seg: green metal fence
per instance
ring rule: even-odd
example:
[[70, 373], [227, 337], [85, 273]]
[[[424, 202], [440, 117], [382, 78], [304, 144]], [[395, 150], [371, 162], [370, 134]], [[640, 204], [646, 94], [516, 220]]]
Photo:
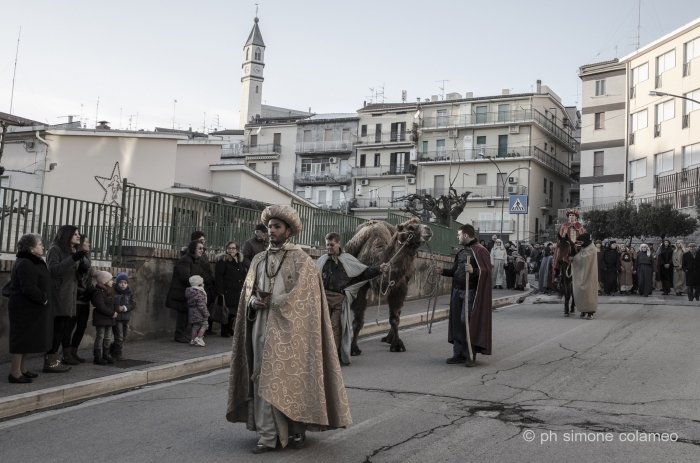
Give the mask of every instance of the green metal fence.
[[366, 222], [366, 220], [357, 217], [346, 215], [331, 211], [316, 208], [296, 203], [291, 204], [298, 212], [303, 224], [303, 229], [301, 234], [294, 238], [295, 243], [321, 248], [325, 248], [325, 235], [331, 232], [335, 232], [339, 234], [341, 238], [341, 243], [346, 243], [353, 237], [358, 226]]
[[110, 205], [8, 188], [1, 188], [0, 197], [2, 207], [0, 221], [0, 253], [15, 253], [17, 240], [25, 233], [36, 233], [42, 235], [45, 248], [49, 247], [61, 225], [70, 224], [77, 226], [82, 234], [86, 234], [90, 239], [93, 257], [98, 260], [111, 260], [117, 252], [115, 245], [119, 241], [118, 227], [122, 207], [115, 205]]
[[[452, 220], [450, 227], [446, 227], [433, 223], [429, 224], [433, 234], [430, 244], [430, 248], [435, 253], [447, 255], [451, 254], [452, 248], [458, 246], [457, 233], [459, 228], [462, 224]], [[391, 224], [395, 226], [410, 219], [411, 217], [389, 212], [387, 221]], [[428, 247], [424, 244], [420, 249], [428, 252]]]

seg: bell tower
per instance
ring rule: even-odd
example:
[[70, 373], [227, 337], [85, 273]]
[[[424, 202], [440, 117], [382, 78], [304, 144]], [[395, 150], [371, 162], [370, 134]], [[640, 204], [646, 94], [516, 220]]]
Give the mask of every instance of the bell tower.
[[241, 89], [240, 112], [239, 129], [243, 129], [246, 123], [250, 122], [251, 118], [261, 114], [261, 106], [262, 98], [265, 45], [262, 38], [258, 24], [259, 20], [256, 15], [254, 19], [254, 25], [248, 39], [243, 48], [244, 56], [242, 67]]

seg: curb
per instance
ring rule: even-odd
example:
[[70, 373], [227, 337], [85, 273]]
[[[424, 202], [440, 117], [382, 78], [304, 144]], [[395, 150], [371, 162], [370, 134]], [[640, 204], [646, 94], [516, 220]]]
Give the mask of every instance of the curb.
[[[25, 413], [63, 405], [104, 395], [206, 372], [226, 367], [230, 364], [231, 353], [227, 352], [143, 369], [138, 369], [123, 373], [12, 396], [0, 398], [0, 419], [4, 419]], [[386, 331], [390, 328], [389, 320], [381, 320], [378, 325], [374, 322], [366, 323], [361, 332], [362, 337]], [[428, 322], [427, 313], [407, 315], [401, 319], [401, 327], [406, 328]], [[530, 294], [532, 290], [522, 294], [493, 299], [493, 309], [514, 303]], [[441, 321], [448, 317], [449, 309], [436, 309], [434, 321]]]

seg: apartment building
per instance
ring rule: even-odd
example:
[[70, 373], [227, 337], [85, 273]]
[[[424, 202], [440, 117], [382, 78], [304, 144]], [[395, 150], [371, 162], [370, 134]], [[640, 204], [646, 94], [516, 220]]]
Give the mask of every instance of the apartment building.
[[389, 211], [397, 211], [406, 204], [395, 200], [415, 192], [417, 168], [416, 147], [418, 126], [417, 111], [418, 107], [417, 103], [394, 103], [392, 104], [369, 104], [358, 110], [358, 133], [355, 147], [356, 153], [352, 174], [354, 187], [354, 197], [351, 209], [355, 215], [365, 218], [386, 218]]
[[354, 147], [358, 132], [358, 117], [356, 113], [339, 113], [337, 114], [317, 114], [297, 121], [296, 144], [295, 142], [296, 162], [294, 176], [294, 189], [297, 194], [308, 199], [323, 208], [347, 211], [353, 195], [351, 184], [352, 179], [351, 168], [354, 163]]
[[[467, 206], [458, 219], [461, 223], [471, 223], [483, 233], [502, 234], [504, 239], [534, 240], [554, 222], [557, 209], [570, 203], [572, 178], [571, 160], [580, 152], [578, 141], [574, 137], [575, 128], [566, 109], [558, 95], [538, 81], [537, 89], [534, 93], [512, 94], [506, 89], [499, 95], [475, 97], [470, 92], [463, 97], [459, 94], [448, 94], [445, 100], [420, 103], [420, 125], [418, 189], [420, 193], [438, 196], [447, 192], [450, 185], [458, 194], [471, 191]], [[529, 209], [527, 214], [517, 216], [508, 214], [510, 195], [528, 195]]]
[[[570, 166], [572, 170], [572, 175], [576, 182], [571, 184], [570, 191], [569, 206], [578, 207], [580, 204], [580, 183], [578, 183], [580, 176], [581, 152], [571, 152]], [[582, 118], [581, 111], [575, 106], [567, 106], [566, 109], [567, 115], [573, 129], [572, 135], [576, 141], [580, 144], [581, 140], [581, 132]]]

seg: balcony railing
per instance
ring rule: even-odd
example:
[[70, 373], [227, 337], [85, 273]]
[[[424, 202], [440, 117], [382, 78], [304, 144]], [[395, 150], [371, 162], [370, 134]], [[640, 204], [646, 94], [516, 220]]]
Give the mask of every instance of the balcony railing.
[[581, 161], [581, 154], [578, 152], [573, 152], [575, 153], [571, 153], [571, 157], [570, 158], [572, 163], [580, 163]]
[[357, 143], [367, 145], [392, 143], [410, 143], [414, 140], [411, 132], [374, 132], [363, 136], [358, 137]]
[[271, 144], [243, 145], [243, 154], [248, 155], [262, 155], [277, 154], [281, 153], [281, 145], [272, 143], [274, 144]]
[[472, 223], [473, 227], [478, 230], [482, 233], [500, 233], [501, 229], [501, 222], [503, 232], [507, 233], [511, 233], [515, 231], [515, 220], [495, 221], [473, 220]]
[[348, 140], [334, 140], [332, 141], [299, 142], [295, 144], [295, 152], [299, 154], [320, 153], [334, 153], [351, 152], [353, 148], [353, 142]]
[[277, 183], [281, 182], [280, 181], [280, 177], [279, 174], [264, 174], [265, 177]]
[[232, 148], [230, 147], [221, 149], [221, 159], [230, 158], [235, 158], [244, 157], [245, 155], [243, 152], [243, 145], [236, 145]]
[[411, 202], [405, 201], [401, 201], [395, 202], [389, 198], [359, 198], [354, 198], [353, 208], [357, 208], [364, 209], [368, 208], [389, 209], [393, 209], [397, 210], [405, 207]]
[[657, 75], [655, 79], [655, 88], [661, 88], [662, 86], [662, 73], [661, 75]]
[[560, 127], [553, 121], [538, 111], [533, 109], [532, 111], [534, 120], [541, 126], [551, 133], [563, 143], [574, 151], [580, 152], [580, 143], [566, 131]]
[[313, 174], [308, 172], [299, 172], [294, 174], [294, 182], [299, 185], [314, 185], [337, 184], [350, 184], [352, 176], [350, 174], [328, 173]]
[[407, 164], [409, 165], [391, 166], [363, 167], [354, 167], [351, 174], [355, 177], [369, 177], [393, 175], [415, 175], [417, 171], [417, 166], [413, 164]]
[[[480, 199], [478, 200], [498, 198], [506, 198], [511, 195], [527, 195], [527, 187], [523, 186], [506, 184], [505, 194], [503, 194], [503, 186], [480, 186], [455, 188], [457, 195], [460, 195], [468, 190], [471, 193], [468, 199], [473, 200]], [[435, 189], [435, 188], [418, 189], [418, 194], [425, 195], [429, 195], [433, 197], [438, 197], [444, 195], [448, 195], [450, 192], [448, 188]]]
[[689, 127], [689, 124], [690, 114], [685, 114], [687, 115], [683, 115], [682, 120], [682, 128], [684, 129]]
[[473, 125], [492, 124], [507, 124], [525, 121], [532, 120], [532, 115], [531, 110], [514, 110], [512, 111], [506, 111], [479, 113], [475, 113], [459, 115], [449, 115], [423, 118], [421, 124], [422, 128], [427, 129], [454, 128], [468, 127]]

